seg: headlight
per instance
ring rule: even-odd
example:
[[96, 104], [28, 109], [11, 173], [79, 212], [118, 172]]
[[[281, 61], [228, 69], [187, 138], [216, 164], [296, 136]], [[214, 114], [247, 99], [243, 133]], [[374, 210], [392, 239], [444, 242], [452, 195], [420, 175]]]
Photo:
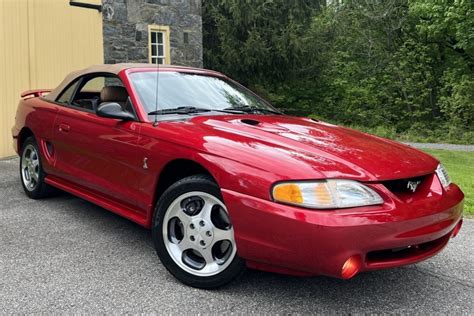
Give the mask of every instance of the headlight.
[[451, 180], [446, 170], [442, 165], [443, 164], [439, 164], [436, 170], [436, 173], [442, 185], [446, 188], [451, 184]]
[[272, 192], [272, 196], [275, 201], [309, 208], [322, 209], [345, 208], [381, 204], [383, 203], [383, 199], [372, 189], [356, 181], [348, 180], [340, 180], [330, 179], [328, 180], [306, 182], [285, 182], [276, 184], [273, 188]]

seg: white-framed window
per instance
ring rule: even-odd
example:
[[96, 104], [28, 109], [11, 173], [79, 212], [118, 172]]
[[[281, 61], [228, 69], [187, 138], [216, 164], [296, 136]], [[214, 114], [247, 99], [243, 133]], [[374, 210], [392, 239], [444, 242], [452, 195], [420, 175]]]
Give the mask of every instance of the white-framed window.
[[169, 26], [153, 25], [149, 25], [149, 62], [155, 64], [170, 64], [170, 51], [169, 30]]

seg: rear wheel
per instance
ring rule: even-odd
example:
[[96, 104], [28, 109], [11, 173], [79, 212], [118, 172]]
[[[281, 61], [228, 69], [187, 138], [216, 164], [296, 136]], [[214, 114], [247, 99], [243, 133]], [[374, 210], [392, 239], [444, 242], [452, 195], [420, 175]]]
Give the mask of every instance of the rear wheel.
[[199, 175], [182, 179], [170, 187], [163, 195], [156, 206], [154, 222], [152, 232], [157, 252], [163, 264], [177, 279], [186, 284], [201, 288], [213, 288], [221, 286], [231, 281], [240, 275], [246, 269], [243, 260], [238, 257], [234, 235], [234, 230], [225, 205], [222, 200], [219, 188], [210, 178], [204, 175]]
[[42, 168], [41, 159], [39, 152], [38, 146], [34, 138], [35, 137], [28, 137], [22, 145], [20, 157], [20, 175], [23, 188], [27, 196], [33, 199], [38, 199], [50, 196], [53, 191], [51, 187], [44, 182], [45, 174]]

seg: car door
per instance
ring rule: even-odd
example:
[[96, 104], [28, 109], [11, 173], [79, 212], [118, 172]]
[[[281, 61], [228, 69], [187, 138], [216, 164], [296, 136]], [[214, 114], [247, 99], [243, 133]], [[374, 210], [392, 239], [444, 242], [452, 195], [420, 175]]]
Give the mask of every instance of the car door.
[[115, 119], [103, 118], [96, 115], [95, 110], [94, 100], [100, 103], [100, 91], [106, 86], [112, 84], [117, 85], [118, 78], [101, 75], [93, 76], [89, 75], [79, 79], [73, 94], [68, 101], [62, 99], [63, 105], [60, 109], [55, 122], [53, 143], [56, 155], [56, 167], [61, 178], [71, 184], [89, 192], [129, 207], [135, 209], [138, 194], [137, 185], [139, 170], [143, 165], [138, 161], [137, 146], [140, 126], [140, 122], [132, 121], [122, 121]]

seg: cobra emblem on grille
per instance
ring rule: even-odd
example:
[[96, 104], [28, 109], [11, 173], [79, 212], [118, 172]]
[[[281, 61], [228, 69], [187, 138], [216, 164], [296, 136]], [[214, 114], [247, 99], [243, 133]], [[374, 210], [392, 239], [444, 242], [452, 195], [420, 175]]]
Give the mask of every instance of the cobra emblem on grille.
[[421, 182], [422, 181], [407, 181], [407, 189], [408, 189], [413, 192], [415, 192], [418, 186]]

